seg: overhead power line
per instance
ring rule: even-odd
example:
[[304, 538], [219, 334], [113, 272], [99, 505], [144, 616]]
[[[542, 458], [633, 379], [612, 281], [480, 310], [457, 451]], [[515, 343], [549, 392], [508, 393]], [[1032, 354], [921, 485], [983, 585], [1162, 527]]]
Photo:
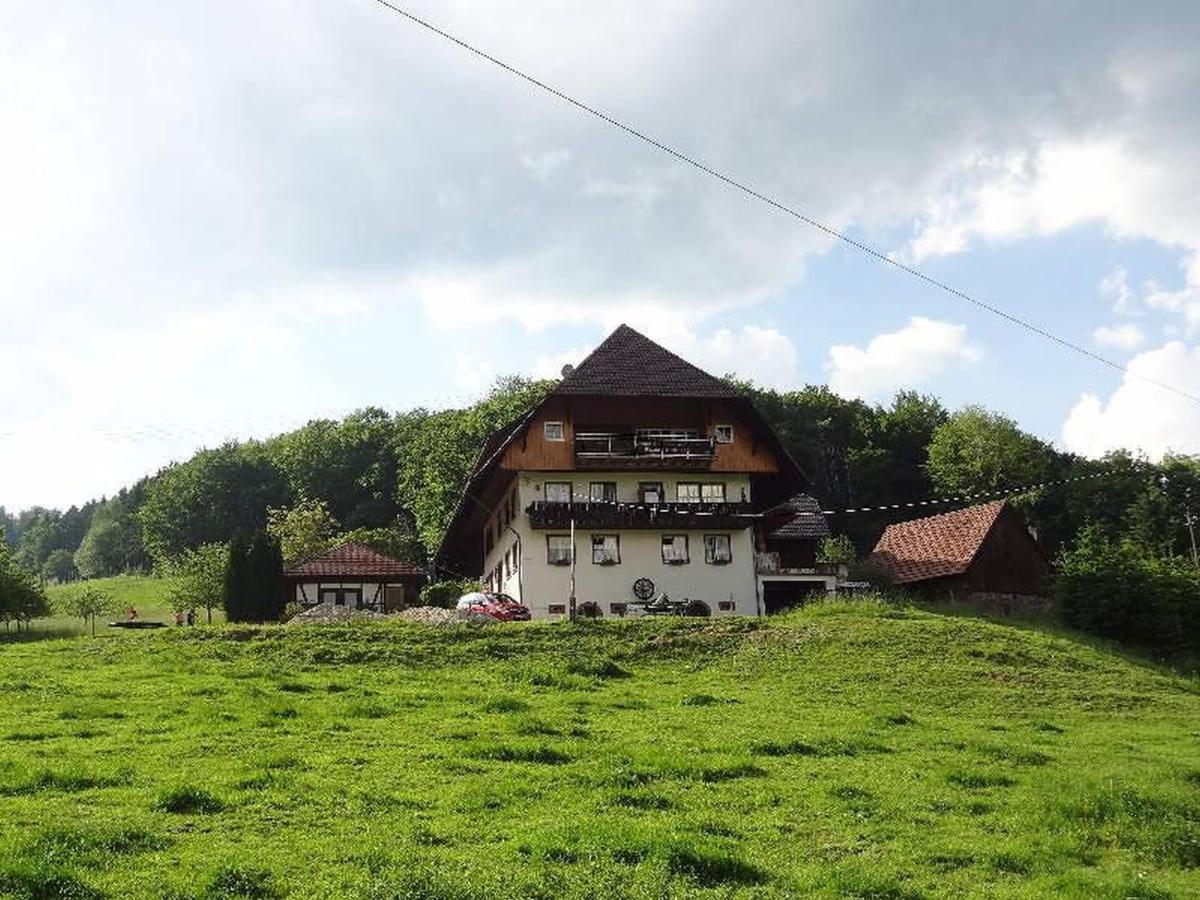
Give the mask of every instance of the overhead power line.
[[1126, 375], [1200, 404], [1200, 396], [1170, 384], [1131, 370], [1126, 366], [1058, 335], [1043, 327], [1002, 309], [921, 271], [757, 189], [567, 93], [477, 47], [424, 19], [390, 0], [374, 0], [380, 5], [428, 31], [593, 117], [754, 199], [762, 202], [825, 234], [925, 283], [1051, 342]]
[[832, 515], [887, 512], [948, 504], [968, 503], [1014, 496], [1048, 488], [1118, 475], [1127, 474], [1128, 470], [1110, 470], [1062, 479], [1052, 480], [990, 492], [980, 492], [898, 503], [837, 509], [829, 509], [821, 510], [820, 515]]

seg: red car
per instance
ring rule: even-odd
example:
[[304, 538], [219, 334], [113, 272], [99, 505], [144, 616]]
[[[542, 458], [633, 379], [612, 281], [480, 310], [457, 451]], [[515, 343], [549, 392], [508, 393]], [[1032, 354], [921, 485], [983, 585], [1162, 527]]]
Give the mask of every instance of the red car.
[[461, 596], [456, 605], [457, 609], [490, 616], [501, 621], [529, 621], [531, 617], [529, 608], [517, 602], [506, 594], [475, 592]]

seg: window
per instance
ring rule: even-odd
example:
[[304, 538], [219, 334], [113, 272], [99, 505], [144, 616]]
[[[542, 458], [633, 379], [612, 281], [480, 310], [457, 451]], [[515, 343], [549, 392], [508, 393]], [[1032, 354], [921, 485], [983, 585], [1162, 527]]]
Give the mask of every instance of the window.
[[618, 616], [625, 617], [627, 610], [627, 604], [625, 603], [615, 602], [610, 604], [610, 613]]
[[507, 577], [511, 576], [512, 572], [511, 549], [505, 551], [503, 563], [504, 565], [505, 576]]
[[591, 482], [589, 488], [589, 498], [590, 502], [616, 503], [616, 486], [615, 482]]
[[569, 482], [546, 482], [544, 488], [546, 502], [553, 503], [570, 503], [572, 500], [572, 484]]
[[565, 441], [563, 421], [546, 421], [544, 424], [544, 436], [546, 441], [557, 442]]
[[701, 496], [701, 486], [697, 483], [689, 483], [681, 482], [677, 484], [677, 501], [681, 503], [696, 503], [700, 502]]
[[675, 565], [685, 564], [689, 562], [688, 541], [687, 535], [663, 535], [661, 545], [662, 560], [664, 564]]
[[591, 539], [592, 545], [592, 563], [602, 565], [614, 565], [620, 563], [619, 535], [612, 535], [594, 534]]
[[732, 425], [715, 425], [714, 432], [715, 439], [718, 444], [731, 444], [734, 440], [734, 433]]
[[719, 565], [728, 564], [731, 560], [730, 535], [705, 535], [704, 539], [705, 553], [705, 563]]
[[566, 614], [566, 604], [548, 604], [548, 613], [552, 615], [561, 615]]
[[735, 609], [735, 605], [733, 601], [718, 601], [718, 610], [722, 612], [733, 612]]
[[665, 501], [662, 482], [640, 482], [638, 492], [639, 502], [645, 504], [659, 504]]
[[547, 564], [558, 566], [565, 566], [570, 564], [572, 551], [569, 535], [547, 535]]
[[704, 503], [725, 503], [725, 487], [724, 483], [713, 483], [701, 485], [701, 498]]
[[518, 543], [514, 543], [511, 550], [512, 558], [512, 568], [514, 574], [519, 572], [520, 566], [519, 545]]

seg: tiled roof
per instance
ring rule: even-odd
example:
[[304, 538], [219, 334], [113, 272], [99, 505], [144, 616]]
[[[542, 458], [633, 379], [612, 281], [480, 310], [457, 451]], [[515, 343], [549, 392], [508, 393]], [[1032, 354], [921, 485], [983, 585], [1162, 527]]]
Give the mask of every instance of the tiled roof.
[[420, 568], [385, 556], [362, 544], [350, 543], [308, 558], [285, 569], [285, 576], [295, 578], [349, 578], [418, 576], [424, 574]]
[[889, 525], [877, 543], [868, 561], [890, 575], [899, 584], [962, 574], [966, 572], [993, 525], [1005, 507], [1005, 500], [1000, 500], [952, 512]]
[[628, 326], [622, 324], [583, 361], [565, 377], [555, 390], [555, 394], [566, 395], [686, 397], [721, 399], [742, 397], [735, 388], [684, 360]]
[[830, 532], [826, 518], [821, 512], [820, 505], [816, 499], [806, 494], [798, 494], [769, 511], [767, 515], [791, 516], [785, 522], [770, 533], [770, 537], [776, 539], [817, 539], [829, 536]]

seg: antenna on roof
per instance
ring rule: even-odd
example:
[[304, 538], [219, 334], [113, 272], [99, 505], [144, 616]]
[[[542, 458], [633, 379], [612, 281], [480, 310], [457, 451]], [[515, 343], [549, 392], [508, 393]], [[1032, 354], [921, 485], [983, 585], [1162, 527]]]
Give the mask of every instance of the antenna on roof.
[[574, 369], [573, 365], [568, 363], [563, 365], [561, 371], [561, 377], [565, 378], [571, 374]]

